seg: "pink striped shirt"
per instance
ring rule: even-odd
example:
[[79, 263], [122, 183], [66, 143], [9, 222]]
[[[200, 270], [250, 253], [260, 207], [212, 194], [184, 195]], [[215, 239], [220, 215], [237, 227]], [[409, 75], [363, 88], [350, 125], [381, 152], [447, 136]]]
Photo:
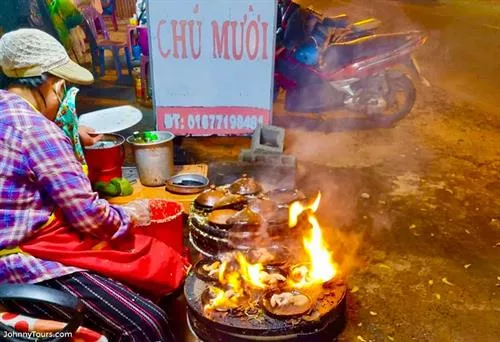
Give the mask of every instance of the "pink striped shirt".
[[[41, 114], [33, 110], [29, 104], [20, 97], [12, 93], [0, 89], [0, 251], [17, 247], [23, 240], [30, 238], [33, 232], [45, 224], [55, 208], [61, 209], [67, 222], [77, 231], [108, 239], [123, 235], [130, 227], [130, 219], [121, 208], [112, 206], [92, 191], [90, 183], [74, 155], [70, 140], [64, 134], [61, 129]], [[79, 270], [48, 260], [42, 260], [22, 253], [16, 253], [0, 257], [0, 283], [34, 283], [62, 276]]]

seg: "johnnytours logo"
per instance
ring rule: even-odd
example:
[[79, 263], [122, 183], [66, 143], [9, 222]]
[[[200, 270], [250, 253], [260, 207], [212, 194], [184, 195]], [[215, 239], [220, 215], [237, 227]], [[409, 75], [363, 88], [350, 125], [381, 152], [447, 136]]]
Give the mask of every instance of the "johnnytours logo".
[[69, 332], [36, 332], [34, 331], [30, 332], [8, 331], [4, 331], [2, 337], [7, 340], [14, 339], [29, 339], [33, 340], [52, 338], [71, 338], [73, 333]]

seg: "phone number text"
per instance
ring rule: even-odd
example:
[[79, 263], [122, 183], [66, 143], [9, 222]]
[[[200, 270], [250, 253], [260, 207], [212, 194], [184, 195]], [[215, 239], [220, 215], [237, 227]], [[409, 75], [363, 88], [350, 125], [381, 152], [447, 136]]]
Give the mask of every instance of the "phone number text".
[[164, 119], [164, 125], [166, 129], [177, 129], [200, 130], [255, 130], [257, 126], [264, 123], [264, 117], [259, 115], [218, 114], [193, 114], [183, 115], [176, 113], [171, 114], [165, 114]]

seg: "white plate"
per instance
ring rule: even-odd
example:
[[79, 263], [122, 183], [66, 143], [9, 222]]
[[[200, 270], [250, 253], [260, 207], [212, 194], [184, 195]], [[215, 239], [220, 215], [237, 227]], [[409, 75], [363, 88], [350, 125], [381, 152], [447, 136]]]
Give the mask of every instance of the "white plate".
[[115, 133], [129, 128], [135, 125], [141, 121], [143, 116], [140, 110], [132, 106], [127, 105], [123, 106], [115, 107], [84, 114], [79, 117], [79, 124], [87, 126], [94, 129], [97, 134]]

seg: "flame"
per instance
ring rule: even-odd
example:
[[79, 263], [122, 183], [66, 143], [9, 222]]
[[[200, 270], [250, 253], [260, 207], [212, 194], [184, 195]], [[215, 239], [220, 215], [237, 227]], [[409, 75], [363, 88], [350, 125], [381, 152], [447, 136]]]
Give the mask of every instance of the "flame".
[[245, 257], [242, 253], [237, 253], [237, 260], [240, 266], [240, 272], [242, 277], [248, 285], [254, 288], [260, 289], [264, 289], [268, 286], [266, 284], [262, 283], [261, 279], [261, 275], [260, 273], [263, 269], [263, 265], [258, 263], [256, 264], [252, 264], [247, 261]]
[[224, 260], [220, 266], [218, 274], [218, 279], [221, 284], [225, 284], [226, 283], [225, 278], [225, 273], [227, 266], [228, 262]]
[[209, 311], [221, 306], [225, 303], [227, 303], [227, 300], [224, 291], [216, 287], [211, 287], [210, 291], [211, 291], [217, 295], [212, 299], [211, 299], [209, 304], [204, 305], [204, 310]]
[[312, 225], [312, 229], [310, 238], [304, 237], [303, 244], [311, 260], [311, 267], [308, 275], [311, 281], [315, 283], [319, 282], [323, 283], [329, 281], [336, 275], [337, 271], [335, 265], [332, 260], [332, 254], [327, 247], [323, 239], [321, 229], [318, 221], [315, 216], [309, 214], [308, 219], [309, 223]]
[[[311, 229], [303, 236], [303, 245], [309, 259], [298, 265], [292, 271], [286, 282], [288, 288], [306, 288], [320, 285], [333, 279], [337, 275], [338, 267], [333, 260], [333, 254], [323, 238], [323, 234], [320, 224], [315, 215], [319, 207], [322, 195], [319, 192], [314, 201], [305, 205], [300, 202], [295, 202], [290, 205], [289, 222], [289, 227], [295, 227], [301, 216], [307, 219]], [[212, 288], [212, 298], [209, 304], [205, 305], [204, 309], [209, 311], [218, 308], [232, 308], [237, 307], [239, 303], [255, 290], [265, 290], [271, 287], [268, 280], [269, 274], [264, 271], [264, 267], [261, 263], [251, 264], [242, 252], [231, 253], [229, 259], [222, 261], [218, 273], [218, 279], [224, 290], [217, 288]]]
[[227, 277], [227, 282], [232, 289], [237, 293], [240, 294], [244, 291], [242, 291], [241, 279], [240, 274], [236, 272], [231, 272]]
[[310, 260], [310, 264], [307, 275], [294, 284], [295, 287], [303, 287], [315, 284], [327, 282], [333, 278], [337, 272], [336, 265], [333, 261], [332, 254], [328, 247], [323, 239], [321, 227], [314, 214], [318, 210], [321, 199], [321, 193], [319, 193], [313, 203], [305, 206], [299, 202], [295, 202], [290, 206], [289, 217], [289, 226], [293, 227], [297, 225], [298, 219], [303, 213], [307, 213], [308, 223], [312, 226], [310, 236], [303, 238], [303, 243]]
[[298, 222], [298, 219], [302, 213], [309, 210], [313, 212], [314, 213], [318, 210], [321, 199], [321, 193], [319, 192], [317, 196], [313, 202], [309, 204], [304, 206], [301, 202], [298, 201], [291, 204], [289, 210], [289, 227], [291, 228], [296, 226]]

